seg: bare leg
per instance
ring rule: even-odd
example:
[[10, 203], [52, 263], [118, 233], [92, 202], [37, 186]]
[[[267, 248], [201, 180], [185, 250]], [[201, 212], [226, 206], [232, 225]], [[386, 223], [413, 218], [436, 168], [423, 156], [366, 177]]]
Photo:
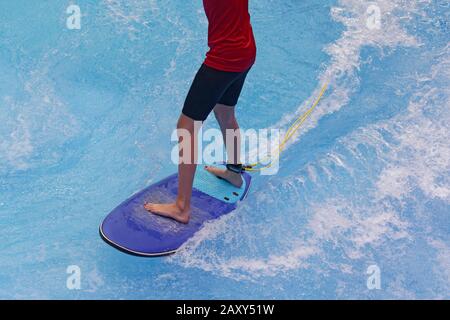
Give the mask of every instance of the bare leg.
[[[214, 109], [214, 113], [221, 129], [228, 157], [228, 163], [235, 164], [240, 164], [240, 151], [241, 137], [238, 123], [235, 116], [235, 108], [231, 106], [226, 106], [221, 104], [217, 104]], [[241, 175], [224, 169], [208, 166], [204, 168], [209, 172], [217, 176], [226, 180], [232, 184], [238, 187], [242, 186], [243, 182]]]
[[[177, 129], [187, 130], [189, 132], [190, 146], [189, 151], [183, 150], [180, 149], [180, 158], [185, 159], [186, 163], [181, 159], [178, 168], [179, 182], [177, 199], [175, 203], [161, 204], [147, 203], [144, 208], [153, 213], [170, 218], [183, 223], [188, 223], [190, 216], [190, 203], [192, 194], [193, 182], [196, 169], [197, 158], [197, 130], [200, 128], [196, 128], [194, 120], [182, 114], [179, 119]], [[179, 143], [181, 149], [182, 137], [179, 133]], [[188, 156], [181, 154], [184, 152], [189, 152]]]

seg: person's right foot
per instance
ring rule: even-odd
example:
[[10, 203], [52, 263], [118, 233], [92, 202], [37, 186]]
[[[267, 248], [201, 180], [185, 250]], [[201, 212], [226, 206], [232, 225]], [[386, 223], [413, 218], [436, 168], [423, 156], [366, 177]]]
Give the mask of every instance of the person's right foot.
[[206, 170], [212, 174], [227, 181], [233, 185], [239, 188], [242, 186], [243, 182], [241, 174], [236, 173], [228, 170], [227, 169], [219, 168], [211, 166], [205, 166], [205, 170]]
[[154, 214], [173, 219], [179, 222], [186, 224], [189, 222], [190, 215], [190, 211], [181, 209], [176, 203], [156, 204], [158, 203], [147, 203], [143, 206], [146, 210]]

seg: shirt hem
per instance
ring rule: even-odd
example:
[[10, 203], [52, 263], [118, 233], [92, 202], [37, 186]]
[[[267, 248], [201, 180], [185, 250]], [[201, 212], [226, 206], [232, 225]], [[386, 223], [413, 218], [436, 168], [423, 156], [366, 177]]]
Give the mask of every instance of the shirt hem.
[[207, 66], [220, 71], [229, 72], [243, 72], [248, 70], [254, 64], [255, 60], [254, 60], [245, 67], [232, 67], [227, 65], [219, 64], [212, 62], [207, 59], [204, 62], [205, 66], [206, 64]]

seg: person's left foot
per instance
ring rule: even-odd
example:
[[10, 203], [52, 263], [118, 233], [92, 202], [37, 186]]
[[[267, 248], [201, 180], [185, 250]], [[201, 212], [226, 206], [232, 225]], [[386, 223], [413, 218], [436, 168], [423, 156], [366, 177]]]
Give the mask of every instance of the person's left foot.
[[241, 174], [229, 171], [230, 170], [215, 167], [211, 166], [205, 166], [205, 170], [206, 170], [214, 175], [227, 181], [233, 185], [239, 188], [242, 186], [243, 182]]

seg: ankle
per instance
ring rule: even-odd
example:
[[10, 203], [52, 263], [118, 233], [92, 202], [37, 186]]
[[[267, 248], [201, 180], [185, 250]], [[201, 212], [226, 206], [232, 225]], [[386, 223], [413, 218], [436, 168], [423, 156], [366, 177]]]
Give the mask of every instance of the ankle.
[[176, 198], [178, 199], [175, 202], [176, 206], [181, 210], [183, 210], [185, 206], [185, 202], [184, 199], [180, 198]]
[[242, 164], [233, 164], [229, 163], [226, 165], [227, 171], [228, 171], [238, 175], [242, 173], [243, 168]]
[[241, 174], [228, 170], [227, 171], [227, 178], [230, 180], [235, 181], [241, 177]]
[[236, 176], [240, 175], [240, 174], [227, 169], [226, 171], [229, 176], [234, 176], [232, 177]]
[[188, 211], [189, 211], [190, 207], [190, 204], [186, 203], [186, 201], [182, 199], [177, 199], [175, 203], [179, 210], [183, 212]]

